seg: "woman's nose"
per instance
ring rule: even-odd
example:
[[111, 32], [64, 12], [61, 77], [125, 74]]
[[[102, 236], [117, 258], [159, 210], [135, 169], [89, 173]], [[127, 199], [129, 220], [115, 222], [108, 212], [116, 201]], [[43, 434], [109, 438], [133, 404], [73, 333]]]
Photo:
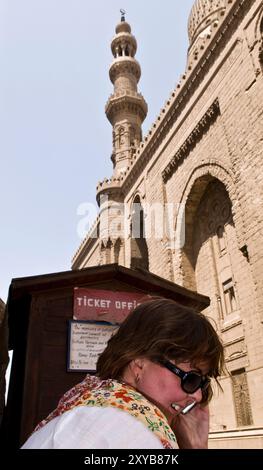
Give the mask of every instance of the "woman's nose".
[[196, 390], [197, 391], [191, 394], [188, 395], [192, 397], [193, 397], [196, 402], [198, 403], [202, 401], [202, 392], [201, 388], [199, 388]]

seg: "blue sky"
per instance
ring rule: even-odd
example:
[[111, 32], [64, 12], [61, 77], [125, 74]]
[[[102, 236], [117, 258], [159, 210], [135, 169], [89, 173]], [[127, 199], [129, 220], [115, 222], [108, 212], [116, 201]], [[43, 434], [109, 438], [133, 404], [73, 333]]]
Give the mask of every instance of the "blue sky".
[[138, 87], [148, 103], [149, 111], [142, 130], [146, 133], [185, 70], [188, 43], [187, 22], [193, 0], [143, 0], [45, 0], [0, 0], [0, 156], [1, 160], [0, 203], [1, 236], [0, 241], [0, 296], [6, 302], [8, 289], [12, 278], [67, 270], [71, 268], [71, 259], [81, 241], [76, 230], [81, 217], [77, 213], [79, 205], [86, 202], [95, 204], [96, 182], [113, 173], [110, 159], [112, 139], [110, 126], [104, 112], [105, 104], [113, 89], [107, 73], [112, 59], [110, 43], [120, 18], [120, 7], [127, 11], [126, 17], [138, 42], [138, 51], [136, 57], [142, 68], [142, 77]]

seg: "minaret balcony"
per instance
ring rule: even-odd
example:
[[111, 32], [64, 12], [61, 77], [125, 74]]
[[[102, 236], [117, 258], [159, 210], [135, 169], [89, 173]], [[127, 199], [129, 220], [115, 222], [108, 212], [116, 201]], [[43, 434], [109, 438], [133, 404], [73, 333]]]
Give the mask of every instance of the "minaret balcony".
[[125, 111], [131, 112], [139, 116], [142, 123], [147, 115], [148, 108], [147, 104], [144, 98], [140, 93], [134, 92], [125, 92], [118, 94], [112, 94], [109, 99], [106, 105], [105, 110], [107, 117], [113, 126], [115, 123], [116, 117], [119, 113], [123, 113]]
[[98, 183], [97, 188], [96, 187], [97, 191], [96, 197], [98, 205], [100, 206], [101, 201], [101, 197], [104, 195], [110, 197], [108, 198], [118, 200], [122, 198], [122, 186], [123, 178], [119, 177], [112, 177], [109, 179], [105, 178], [103, 181]]
[[122, 57], [117, 57], [112, 63], [110, 67], [109, 74], [111, 81], [113, 85], [116, 80], [116, 78], [127, 73], [132, 75], [136, 78], [137, 82], [137, 84], [140, 79], [141, 75], [141, 69], [140, 65], [138, 61], [132, 57], [126, 56], [120, 56]]

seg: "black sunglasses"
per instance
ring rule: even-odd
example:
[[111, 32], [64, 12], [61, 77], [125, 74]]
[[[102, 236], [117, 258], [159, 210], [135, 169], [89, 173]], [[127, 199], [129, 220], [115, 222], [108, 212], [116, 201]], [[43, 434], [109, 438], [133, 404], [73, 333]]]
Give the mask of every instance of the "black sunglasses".
[[196, 392], [200, 387], [203, 392], [209, 386], [210, 382], [210, 378], [207, 376], [203, 376], [196, 371], [192, 371], [186, 372], [182, 370], [169, 361], [167, 360], [163, 360], [159, 363], [178, 376], [181, 380], [181, 388], [187, 393], [191, 394]]

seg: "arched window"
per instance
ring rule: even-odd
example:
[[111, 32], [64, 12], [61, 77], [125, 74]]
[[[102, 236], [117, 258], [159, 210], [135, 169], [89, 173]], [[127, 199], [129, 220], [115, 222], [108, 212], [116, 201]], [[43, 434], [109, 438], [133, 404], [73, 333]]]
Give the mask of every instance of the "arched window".
[[223, 253], [225, 251], [226, 247], [225, 241], [224, 228], [221, 224], [217, 229], [216, 233], [217, 233], [218, 244], [219, 252], [219, 253]]
[[148, 270], [149, 268], [149, 262], [148, 249], [145, 237], [145, 218], [143, 208], [141, 204], [140, 197], [136, 196], [132, 205], [131, 238], [131, 268], [142, 268]]
[[125, 142], [125, 135], [124, 128], [122, 127], [120, 128], [119, 129], [119, 146], [122, 146]]
[[114, 249], [114, 263], [120, 264], [119, 263], [120, 254], [121, 246], [121, 240], [119, 239], [115, 242]]
[[131, 147], [135, 146], [135, 130], [132, 126], [130, 129], [130, 146], [133, 146]]
[[206, 175], [196, 181], [187, 202], [185, 215], [186, 229], [185, 244], [182, 251], [183, 286], [207, 294], [212, 300], [210, 309], [217, 319], [223, 322], [229, 320], [229, 315], [239, 315], [239, 296], [238, 287], [235, 282], [232, 258], [239, 255], [236, 235], [232, 212], [232, 207], [229, 195], [222, 182]]
[[111, 255], [112, 248], [112, 244], [111, 240], [108, 240], [105, 250], [105, 260], [106, 264], [110, 264], [112, 262]]

